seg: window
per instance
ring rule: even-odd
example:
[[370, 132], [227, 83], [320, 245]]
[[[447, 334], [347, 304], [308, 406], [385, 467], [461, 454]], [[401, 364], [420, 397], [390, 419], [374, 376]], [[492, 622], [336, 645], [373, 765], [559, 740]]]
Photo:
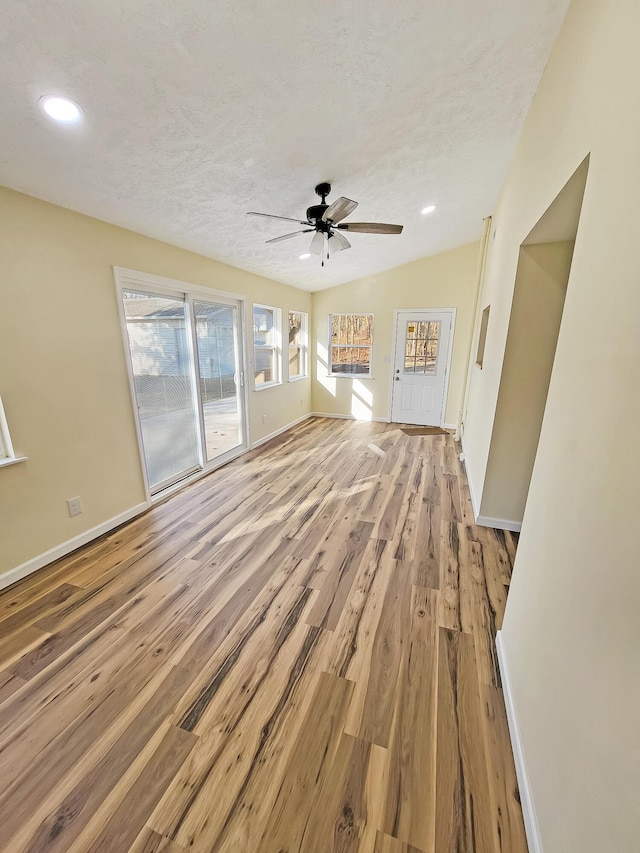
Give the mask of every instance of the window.
[[289, 351], [289, 367], [288, 376], [289, 380], [299, 379], [307, 376], [308, 352], [308, 345], [307, 341], [308, 329], [308, 314], [301, 312], [289, 311], [289, 329], [288, 333]]
[[373, 327], [373, 314], [334, 314], [329, 317], [330, 340], [329, 355], [330, 367], [329, 372], [333, 375], [352, 375], [371, 376], [371, 358]]
[[476, 365], [482, 369], [483, 365], [484, 355], [486, 340], [490, 310], [490, 306], [486, 306], [482, 313], [476, 360]]
[[437, 321], [408, 321], [406, 329], [404, 374], [413, 374], [436, 375], [436, 370], [441, 322]]
[[279, 309], [267, 306], [253, 305], [254, 350], [254, 373], [256, 390], [280, 383], [280, 338]]

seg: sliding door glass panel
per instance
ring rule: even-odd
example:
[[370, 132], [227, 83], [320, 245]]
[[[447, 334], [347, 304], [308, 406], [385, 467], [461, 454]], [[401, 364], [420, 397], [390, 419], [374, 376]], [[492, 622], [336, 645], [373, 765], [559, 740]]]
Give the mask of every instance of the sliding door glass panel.
[[123, 291], [123, 300], [136, 400], [149, 487], [153, 494], [201, 468], [200, 440], [198, 433], [198, 417], [193, 382], [192, 359], [189, 343], [187, 305], [183, 298], [155, 295], [131, 291]]
[[239, 383], [235, 381], [239, 375], [237, 336], [238, 311], [234, 306], [194, 300], [197, 359], [207, 462], [243, 444], [242, 415]]

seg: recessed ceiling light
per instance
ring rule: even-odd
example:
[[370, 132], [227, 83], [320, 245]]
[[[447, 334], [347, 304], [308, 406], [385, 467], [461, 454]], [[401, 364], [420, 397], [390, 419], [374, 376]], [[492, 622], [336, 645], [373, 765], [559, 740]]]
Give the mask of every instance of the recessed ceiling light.
[[431, 204], [425, 207], [421, 210], [421, 214], [423, 215], [427, 215], [433, 213], [436, 209], [436, 205]]
[[69, 124], [78, 122], [82, 116], [81, 108], [74, 102], [69, 99], [61, 97], [43, 96], [39, 102], [42, 109], [49, 117], [61, 123]]
[[311, 257], [311, 253], [305, 252], [307, 253], [303, 253], [298, 257], [302, 260], [305, 260]]

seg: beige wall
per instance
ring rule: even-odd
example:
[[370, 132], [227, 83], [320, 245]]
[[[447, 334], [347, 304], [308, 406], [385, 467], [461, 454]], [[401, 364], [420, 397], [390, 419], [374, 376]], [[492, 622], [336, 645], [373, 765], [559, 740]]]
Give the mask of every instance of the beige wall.
[[640, 5], [630, 0], [581, 0], [572, 4], [530, 111], [494, 217], [495, 239], [492, 243], [482, 304], [493, 304], [484, 370], [473, 372], [465, 434], [467, 458], [476, 491], [482, 492], [507, 332], [519, 246], [588, 152], [592, 155], [554, 365], [503, 630], [515, 706], [545, 853], [629, 853], [640, 848], [640, 618], [640, 572], [635, 534], [640, 513], [640, 443], [637, 438], [640, 415], [640, 297], [638, 254], [638, 191], [640, 187], [640, 112], [637, 108], [640, 79], [637, 38], [640, 27]]
[[[313, 293], [313, 410], [318, 412], [351, 415], [364, 418], [389, 418], [390, 382], [392, 370], [393, 310], [405, 308], [457, 308], [450, 381], [446, 411], [446, 423], [457, 424], [463, 387], [469, 339], [471, 332], [476, 270], [478, 258], [478, 243], [473, 243], [401, 266], [380, 274]], [[374, 341], [371, 379], [360, 379], [327, 377], [328, 317], [330, 313], [374, 313]]]
[[[29, 456], [28, 462], [0, 469], [0, 574], [108, 520], [145, 500], [112, 271], [114, 265], [241, 294], [247, 297], [247, 342], [252, 340], [250, 301], [255, 300], [279, 307], [284, 311], [310, 309], [310, 294], [8, 190], [0, 189], [0, 388], [16, 453]], [[303, 380], [250, 394], [251, 438], [253, 442], [310, 412], [310, 380]], [[78, 495], [82, 498], [84, 514], [70, 519], [65, 499]]]
[[522, 521], [542, 423], [565, 298], [574, 245], [573, 241], [522, 246], [517, 268], [516, 281], [486, 475], [480, 510], [482, 516], [514, 523]]

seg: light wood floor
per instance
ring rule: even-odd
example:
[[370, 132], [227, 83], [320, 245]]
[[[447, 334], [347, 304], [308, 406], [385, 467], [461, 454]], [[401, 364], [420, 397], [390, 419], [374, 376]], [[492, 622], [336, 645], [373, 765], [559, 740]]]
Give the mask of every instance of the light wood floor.
[[357, 851], [361, 853], [521, 853], [526, 847], [493, 638], [502, 620], [516, 543], [510, 534], [474, 526], [468, 488], [451, 436], [407, 436], [395, 425], [313, 419], [197, 483], [125, 526], [0, 594], [0, 849], [4, 851], [104, 851], [110, 853], [195, 850], [258, 853]]

